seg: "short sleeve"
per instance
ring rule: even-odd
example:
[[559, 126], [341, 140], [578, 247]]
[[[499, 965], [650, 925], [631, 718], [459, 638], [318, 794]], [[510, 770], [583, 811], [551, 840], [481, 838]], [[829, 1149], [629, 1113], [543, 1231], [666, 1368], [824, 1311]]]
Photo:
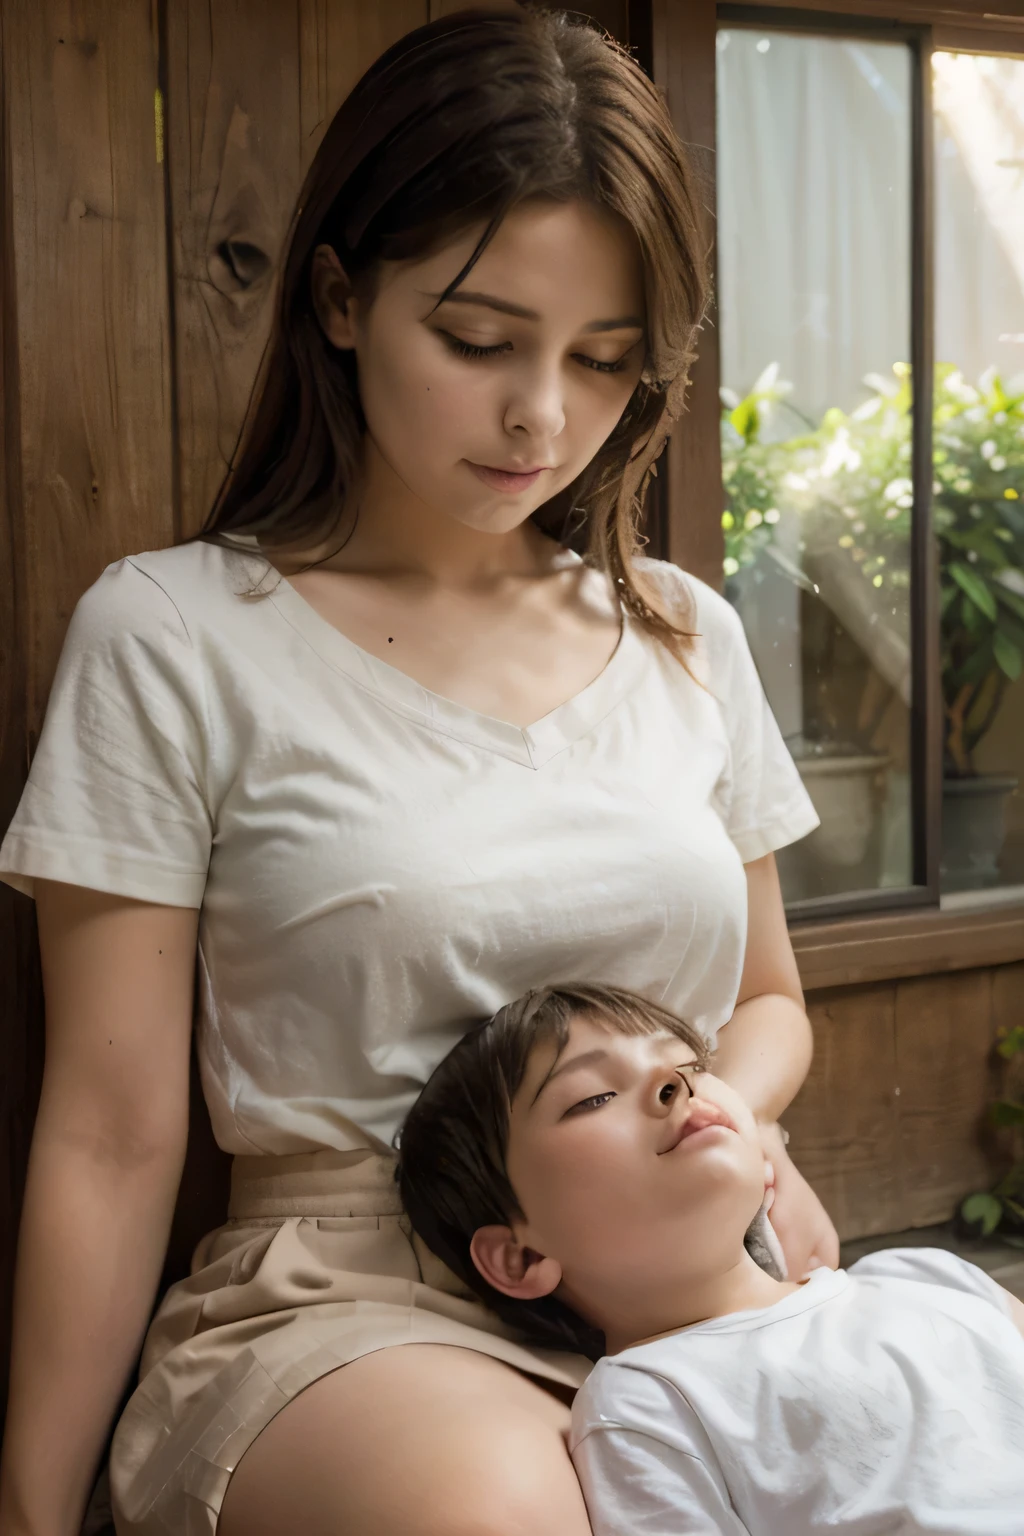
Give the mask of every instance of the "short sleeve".
[[36, 879], [59, 881], [146, 901], [190, 907], [201, 906], [212, 842], [211, 817], [204, 788], [205, 731], [200, 677], [191, 639], [179, 612], [161, 586], [128, 559], [109, 567], [78, 603], [70, 624], [51, 693], [45, 721], [24, 793], [0, 850], [0, 879], [31, 896]]
[[975, 1296], [995, 1306], [1003, 1314], [1009, 1317], [1010, 1311], [1003, 1288], [981, 1269], [958, 1255], [943, 1249], [924, 1247], [908, 1247], [881, 1250], [863, 1257], [850, 1266], [850, 1274], [859, 1278], [899, 1279], [941, 1287]]
[[715, 791], [715, 806], [743, 862], [749, 863], [808, 835], [820, 821], [777, 725], [764, 692], [739, 615], [726, 600], [703, 582], [668, 567], [689, 589], [703, 670], [701, 679], [720, 705], [729, 748], [728, 762]]
[[707, 1536], [749, 1536], [748, 1528], [736, 1513], [706, 1433], [679, 1392], [659, 1376], [602, 1362], [578, 1395], [588, 1399], [581, 1414], [574, 1407], [571, 1455], [585, 1498], [594, 1536]]

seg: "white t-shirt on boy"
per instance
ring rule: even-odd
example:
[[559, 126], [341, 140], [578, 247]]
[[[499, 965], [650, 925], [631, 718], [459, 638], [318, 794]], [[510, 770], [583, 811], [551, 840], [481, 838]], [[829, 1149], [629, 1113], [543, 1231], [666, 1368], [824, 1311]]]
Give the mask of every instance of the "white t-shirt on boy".
[[945, 1250], [906, 1248], [876, 1253], [842, 1271], [816, 1270], [802, 1287], [774, 1305], [700, 1323], [601, 1361], [576, 1396], [570, 1446], [597, 1536], [940, 1536], [1020, 1536], [1024, 1531], [1024, 1340], [1008, 1313], [1001, 1290], [984, 1272]]

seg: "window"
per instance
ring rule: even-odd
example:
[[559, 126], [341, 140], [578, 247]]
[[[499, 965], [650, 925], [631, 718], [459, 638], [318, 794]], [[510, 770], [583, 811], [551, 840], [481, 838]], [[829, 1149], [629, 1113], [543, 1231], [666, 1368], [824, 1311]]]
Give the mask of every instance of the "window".
[[934, 520], [940, 555], [944, 764], [942, 885], [945, 894], [1024, 884], [1024, 798], [1018, 790], [1024, 764], [1024, 686], [1018, 682], [1024, 665], [1024, 59], [937, 52], [933, 59], [936, 221]]
[[821, 828], [778, 857], [784, 892], [793, 915], [920, 903], [1024, 880], [1024, 798], [1016, 793], [1024, 730], [1024, 507], [1024, 60], [931, 52], [927, 30], [723, 6], [717, 40], [718, 291], [726, 592], [741, 614], [771, 704], [821, 818]]

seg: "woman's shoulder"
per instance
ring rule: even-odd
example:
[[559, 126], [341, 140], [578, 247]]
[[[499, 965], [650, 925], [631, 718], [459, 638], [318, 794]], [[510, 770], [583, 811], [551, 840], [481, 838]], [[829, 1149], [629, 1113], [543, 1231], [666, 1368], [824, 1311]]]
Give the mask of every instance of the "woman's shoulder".
[[176, 632], [190, 639], [198, 623], [216, 622], [217, 608], [240, 596], [259, 579], [258, 563], [248, 553], [198, 541], [163, 549], [127, 555], [109, 565], [82, 595], [76, 607], [73, 624], [79, 640], [103, 635], [141, 638], [156, 633]]
[[642, 557], [635, 562], [637, 573], [661, 600], [675, 620], [694, 637], [697, 648], [711, 667], [727, 665], [732, 657], [747, 652], [747, 642], [740, 617], [729, 601], [706, 582], [668, 561]]

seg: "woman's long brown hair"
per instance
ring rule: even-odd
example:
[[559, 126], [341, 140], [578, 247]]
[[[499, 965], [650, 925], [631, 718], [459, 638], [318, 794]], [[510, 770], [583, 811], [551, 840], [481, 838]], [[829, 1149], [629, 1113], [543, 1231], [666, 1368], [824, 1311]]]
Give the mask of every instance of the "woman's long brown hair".
[[326, 133], [300, 193], [280, 280], [275, 320], [236, 457], [199, 537], [219, 543], [241, 534], [256, 535], [265, 549], [322, 546], [340, 527], [359, 468], [364, 425], [353, 354], [330, 345], [312, 308], [311, 267], [316, 247], [330, 244], [353, 285], [371, 291], [379, 263], [421, 257], [477, 225], [484, 229], [475, 251], [447, 292], [461, 284], [507, 212], [524, 198], [584, 199], [624, 218], [638, 241], [644, 264], [648, 323], [644, 373], [614, 431], [577, 481], [533, 514], [536, 522], [555, 537], [585, 547], [590, 560], [617, 583], [625, 608], [681, 658], [687, 642], [686, 615], [667, 611], [655, 591], [643, 591], [634, 566], [643, 501], [653, 465], [680, 410], [707, 296], [706, 253], [690, 173], [662, 97], [629, 54], [587, 24], [562, 14], [510, 8], [506, 11], [467, 10], [430, 23], [405, 36], [372, 65], [342, 104]]

